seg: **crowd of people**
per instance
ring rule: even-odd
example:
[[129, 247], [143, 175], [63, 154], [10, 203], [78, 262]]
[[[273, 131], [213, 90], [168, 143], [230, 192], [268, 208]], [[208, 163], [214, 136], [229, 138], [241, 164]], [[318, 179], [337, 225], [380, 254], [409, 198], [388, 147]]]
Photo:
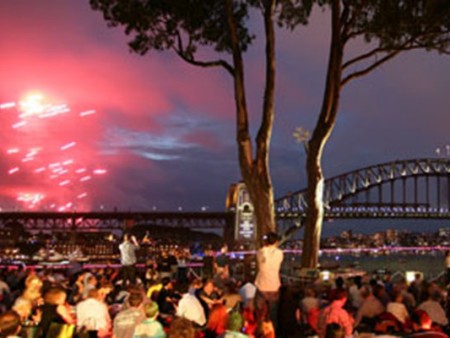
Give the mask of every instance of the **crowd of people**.
[[43, 269], [38, 271], [24, 266], [4, 269], [0, 275], [0, 337], [84, 337], [146, 338], [155, 337], [196, 338], [283, 337], [287, 338], [304, 337], [335, 338], [366, 335], [375, 336], [401, 336], [435, 338], [448, 338], [448, 309], [445, 289], [435, 282], [425, 281], [419, 273], [409, 285], [404, 279], [392, 280], [388, 274], [377, 279], [369, 274], [346, 279], [338, 276], [333, 282], [316, 279], [282, 285], [280, 278], [280, 268], [284, 258], [283, 252], [278, 246], [278, 236], [272, 232], [263, 237], [264, 245], [256, 253], [257, 272], [254, 278], [237, 278], [233, 274], [233, 264], [225, 244], [212, 258], [212, 269], [205, 269], [203, 276], [187, 274], [170, 253], [165, 251], [156, 261], [149, 257], [144, 269], [136, 269], [136, 252], [141, 244], [134, 237], [126, 234], [120, 246], [121, 268], [84, 269], [76, 264], [64, 270]]

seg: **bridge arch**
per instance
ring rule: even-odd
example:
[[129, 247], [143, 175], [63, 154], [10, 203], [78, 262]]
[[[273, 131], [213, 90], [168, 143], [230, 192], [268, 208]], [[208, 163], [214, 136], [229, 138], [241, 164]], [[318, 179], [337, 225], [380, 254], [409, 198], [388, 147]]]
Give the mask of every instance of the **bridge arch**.
[[[324, 198], [325, 212], [328, 217], [425, 217], [450, 218], [450, 159], [442, 158], [430, 159], [396, 160], [359, 169], [327, 179], [324, 183]], [[305, 214], [307, 206], [306, 199], [306, 188], [276, 200], [275, 204], [277, 212], [280, 218], [288, 218], [297, 217]]]

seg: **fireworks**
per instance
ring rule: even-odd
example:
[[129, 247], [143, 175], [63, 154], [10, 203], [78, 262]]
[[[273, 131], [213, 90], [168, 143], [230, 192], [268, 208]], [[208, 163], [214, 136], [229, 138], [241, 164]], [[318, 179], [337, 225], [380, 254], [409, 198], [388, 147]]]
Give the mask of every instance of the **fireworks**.
[[27, 96], [23, 101], [0, 103], [0, 112], [3, 121], [8, 121], [10, 128], [2, 136], [2, 163], [6, 163], [7, 185], [12, 186], [7, 192], [4, 188], [0, 195], [7, 195], [15, 200], [15, 208], [19, 204], [21, 209], [48, 210], [55, 210], [62, 211], [87, 209], [91, 207], [87, 200], [90, 190], [94, 188], [95, 180], [107, 173], [106, 169], [98, 165], [98, 160], [92, 152], [92, 147], [86, 137], [91, 129], [87, 127], [95, 117], [96, 110], [84, 110], [80, 112], [74, 112], [65, 104], [48, 102], [43, 95], [35, 93]]

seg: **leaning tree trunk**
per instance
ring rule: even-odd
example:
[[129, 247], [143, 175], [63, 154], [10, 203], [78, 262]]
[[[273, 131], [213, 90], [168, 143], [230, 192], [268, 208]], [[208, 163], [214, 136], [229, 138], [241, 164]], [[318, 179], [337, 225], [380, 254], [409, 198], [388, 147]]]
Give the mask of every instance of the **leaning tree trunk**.
[[306, 166], [308, 183], [306, 200], [307, 204], [305, 226], [304, 241], [301, 264], [302, 268], [317, 268], [319, 261], [319, 257], [320, 243], [324, 213], [323, 197], [324, 181], [321, 162], [323, 149], [332, 131], [335, 124], [340, 96], [341, 85], [343, 50], [343, 43], [340, 36], [341, 27], [340, 14], [340, 0], [332, 0], [332, 31], [330, 53], [327, 74], [326, 85], [320, 115], [308, 145], [307, 162]]

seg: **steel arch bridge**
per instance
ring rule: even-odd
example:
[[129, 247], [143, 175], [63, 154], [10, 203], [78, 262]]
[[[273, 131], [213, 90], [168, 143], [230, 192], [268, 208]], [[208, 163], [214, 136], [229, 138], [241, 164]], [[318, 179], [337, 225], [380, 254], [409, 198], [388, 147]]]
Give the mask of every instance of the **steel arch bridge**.
[[[324, 201], [326, 218], [423, 218], [450, 219], [450, 158], [445, 158], [398, 160], [356, 170], [324, 180]], [[307, 208], [306, 197], [306, 188], [276, 200], [275, 205], [279, 219], [285, 219], [300, 218], [304, 216]]]

